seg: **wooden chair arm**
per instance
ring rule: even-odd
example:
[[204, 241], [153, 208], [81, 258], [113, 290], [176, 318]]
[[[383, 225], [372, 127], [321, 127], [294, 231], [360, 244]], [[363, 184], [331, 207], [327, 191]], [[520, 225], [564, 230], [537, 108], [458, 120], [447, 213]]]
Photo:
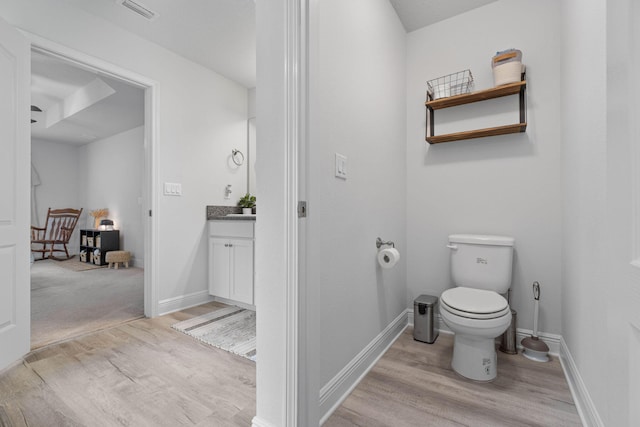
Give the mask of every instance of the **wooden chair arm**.
[[46, 231], [46, 228], [42, 228], [33, 226], [31, 226], [31, 241], [40, 240], [45, 237], [44, 236]]

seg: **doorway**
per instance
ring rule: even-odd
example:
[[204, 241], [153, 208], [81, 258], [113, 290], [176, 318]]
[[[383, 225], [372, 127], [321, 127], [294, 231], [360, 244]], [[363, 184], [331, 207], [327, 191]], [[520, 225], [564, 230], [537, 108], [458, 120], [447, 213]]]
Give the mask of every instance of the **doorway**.
[[[36, 106], [32, 116], [32, 224], [44, 228], [48, 208], [84, 208], [68, 246], [73, 258], [67, 261], [43, 260], [32, 264], [31, 285], [32, 349], [78, 336], [146, 316], [153, 316], [156, 309], [152, 276], [152, 245], [154, 226], [151, 215], [154, 204], [153, 190], [154, 163], [153, 159], [154, 83], [104, 62], [44, 41], [32, 43], [32, 105]], [[99, 262], [89, 262], [94, 250], [88, 251], [81, 239], [96, 227], [92, 212], [108, 208], [106, 217], [114, 222], [114, 230], [101, 233], [116, 233], [118, 249], [131, 253], [130, 268], [109, 269], [95, 264], [105, 264], [105, 253]], [[44, 87], [51, 88], [48, 96]]]

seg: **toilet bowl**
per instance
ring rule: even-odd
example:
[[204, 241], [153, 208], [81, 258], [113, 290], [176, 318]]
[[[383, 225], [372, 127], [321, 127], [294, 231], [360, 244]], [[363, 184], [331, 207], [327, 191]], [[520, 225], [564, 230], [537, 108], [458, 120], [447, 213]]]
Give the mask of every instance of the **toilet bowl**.
[[451, 270], [454, 287], [443, 292], [440, 298], [440, 312], [442, 320], [454, 333], [454, 347], [451, 365], [453, 370], [462, 376], [477, 381], [491, 381], [497, 377], [497, 355], [495, 347], [495, 339], [507, 330], [511, 323], [512, 316], [508, 302], [501, 294], [506, 293], [510, 286], [511, 280], [514, 238], [510, 237], [482, 235], [460, 234], [449, 236], [449, 243], [448, 247], [451, 251]]
[[464, 377], [478, 381], [491, 381], [497, 377], [497, 354], [495, 348], [495, 338], [501, 335], [509, 326], [511, 322], [511, 311], [506, 300], [496, 292], [492, 291], [461, 287], [456, 287], [443, 292], [440, 299], [440, 308], [441, 318], [454, 333], [454, 350], [451, 365], [453, 370]]

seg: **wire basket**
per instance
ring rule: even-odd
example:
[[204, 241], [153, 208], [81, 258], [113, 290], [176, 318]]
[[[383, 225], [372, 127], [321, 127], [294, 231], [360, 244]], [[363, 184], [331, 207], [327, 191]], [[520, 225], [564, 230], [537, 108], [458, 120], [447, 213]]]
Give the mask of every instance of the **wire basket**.
[[473, 85], [473, 76], [470, 70], [466, 70], [443, 76], [435, 79], [430, 80], [427, 82], [428, 88], [428, 92], [433, 100], [441, 98], [469, 93], [471, 92]]

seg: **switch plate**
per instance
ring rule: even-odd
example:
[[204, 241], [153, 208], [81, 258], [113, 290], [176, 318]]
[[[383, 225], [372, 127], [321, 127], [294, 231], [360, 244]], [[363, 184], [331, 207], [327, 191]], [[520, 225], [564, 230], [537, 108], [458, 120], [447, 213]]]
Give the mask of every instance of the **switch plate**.
[[338, 153], [335, 153], [335, 177], [346, 180], [347, 178], [347, 157]]
[[171, 196], [180, 196], [182, 195], [182, 191], [181, 184], [179, 183], [169, 183], [165, 182], [164, 185], [164, 195]]

